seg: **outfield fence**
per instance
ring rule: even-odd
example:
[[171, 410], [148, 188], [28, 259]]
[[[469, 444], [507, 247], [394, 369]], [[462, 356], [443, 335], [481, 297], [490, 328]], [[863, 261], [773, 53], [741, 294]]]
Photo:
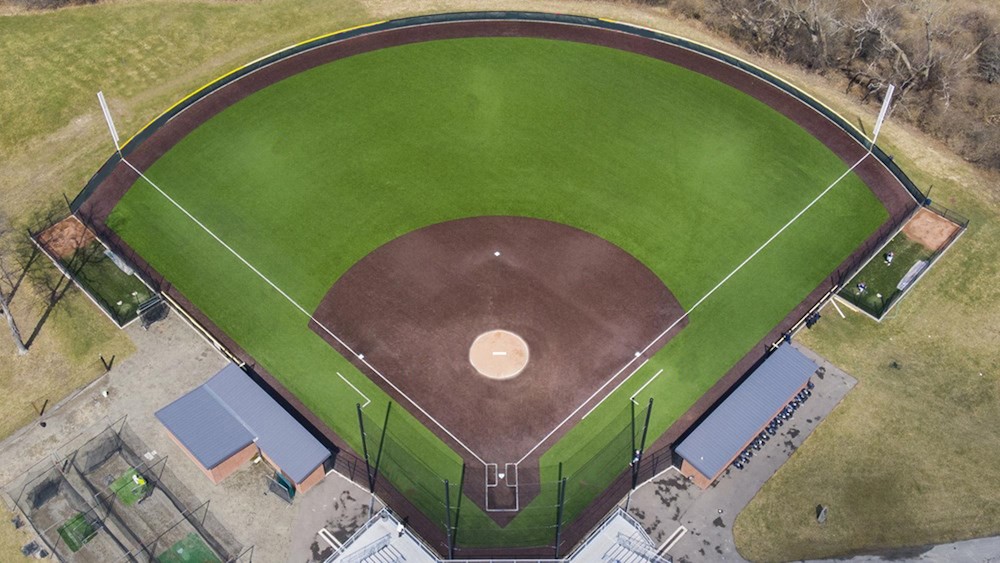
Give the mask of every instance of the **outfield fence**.
[[478, 21], [514, 21], [545, 22], [606, 29], [675, 45], [742, 70], [782, 90], [827, 118], [863, 146], [872, 149], [872, 154], [890, 171], [917, 202], [925, 202], [926, 196], [919, 188], [880, 147], [872, 145], [864, 133], [836, 112], [792, 84], [745, 60], [694, 41], [666, 33], [621, 22], [573, 15], [515, 11], [496, 11], [437, 14], [398, 19], [361, 26], [323, 36], [285, 48], [246, 64], [227, 73], [186, 96], [151, 121], [121, 146], [121, 154], [113, 153], [91, 178], [69, 206], [75, 214], [103, 181], [107, 179], [119, 164], [170, 120], [220, 89], [254, 72], [282, 60], [325, 45], [358, 36], [387, 30], [447, 23]]

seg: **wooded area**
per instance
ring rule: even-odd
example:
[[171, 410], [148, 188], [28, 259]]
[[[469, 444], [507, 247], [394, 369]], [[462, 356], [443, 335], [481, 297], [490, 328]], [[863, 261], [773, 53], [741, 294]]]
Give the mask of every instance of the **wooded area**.
[[945, 142], [968, 161], [987, 168], [1000, 169], [1000, 18], [996, 4], [941, 0], [847, 0], [834, 2], [825, 0], [653, 0], [647, 3], [664, 6], [686, 17], [700, 20], [716, 31], [728, 35], [750, 51], [801, 66], [840, 82], [843, 88], [866, 102], [879, 103], [889, 83], [897, 85], [893, 108], [894, 117], [910, 122]]

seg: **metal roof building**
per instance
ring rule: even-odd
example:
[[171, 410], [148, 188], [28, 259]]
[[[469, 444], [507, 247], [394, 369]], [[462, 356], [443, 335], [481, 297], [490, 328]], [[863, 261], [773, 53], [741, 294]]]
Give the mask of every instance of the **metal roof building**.
[[713, 482], [779, 412], [784, 408], [794, 395], [804, 387], [818, 366], [791, 345], [786, 344], [779, 347], [702, 422], [675, 448], [675, 452], [684, 459], [683, 473], [693, 476], [699, 485], [706, 487]]
[[229, 364], [205, 383], [156, 412], [156, 416], [175, 440], [198, 464], [214, 482], [218, 482], [259, 453], [302, 491], [322, 479], [324, 462], [330, 457], [331, 453], [237, 365]]

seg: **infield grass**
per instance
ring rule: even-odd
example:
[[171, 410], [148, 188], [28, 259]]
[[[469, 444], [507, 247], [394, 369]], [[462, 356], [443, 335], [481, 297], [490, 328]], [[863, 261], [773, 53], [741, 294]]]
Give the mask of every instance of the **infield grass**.
[[[305, 309], [314, 310], [332, 283], [356, 261], [391, 239], [429, 224], [470, 216], [517, 215], [542, 218], [580, 227], [624, 248], [657, 273], [687, 310], [846, 170], [847, 166], [792, 122], [748, 96], [705, 77], [650, 58], [590, 45], [532, 39], [497, 38], [436, 41], [366, 53], [303, 72], [252, 95], [199, 127], [150, 168], [147, 176]], [[851, 174], [692, 313], [690, 323], [639, 374], [543, 457], [543, 480], [554, 482], [556, 463], [568, 458], [588, 459], [585, 437], [618, 413], [645, 378], [661, 367], [667, 374], [646, 391], [657, 399], [649, 440], [654, 440], [888, 217], [867, 187]], [[142, 180], [138, 182], [109, 217], [109, 225], [346, 440], [359, 447], [353, 405], [359, 399], [333, 372], [347, 373], [378, 409], [387, 397], [306, 326], [307, 317]], [[428, 463], [454, 482], [458, 477], [457, 456], [414, 422], [413, 439], [427, 442]], [[486, 541], [515, 542], [536, 525], [521, 517]], [[604, 468], [590, 483], [613, 478], [620, 468]]]

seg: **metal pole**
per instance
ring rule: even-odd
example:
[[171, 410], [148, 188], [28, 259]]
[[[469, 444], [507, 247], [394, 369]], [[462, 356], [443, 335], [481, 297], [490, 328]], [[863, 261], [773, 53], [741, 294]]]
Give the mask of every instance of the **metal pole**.
[[391, 409], [392, 402], [387, 403], [387, 408], [385, 416], [381, 435], [372, 479], [373, 483], [372, 487], [374, 491], [374, 482], [376, 481], [380, 466], [381, 454], [382, 454], [385, 437], [387, 433], [387, 426]]
[[894, 84], [889, 84], [873, 130], [873, 134], [869, 150], [869, 154], [873, 151], [883, 123], [888, 113], [895, 88]]
[[116, 151], [121, 158], [121, 148], [119, 144], [119, 136], [111, 115], [110, 111], [102, 91], [98, 91], [97, 95], [104, 117], [116, 149]]
[[450, 510], [450, 489], [449, 482], [446, 478], [444, 481], [445, 491], [446, 523], [446, 530], [448, 545], [448, 558], [451, 559], [454, 557], [454, 547], [452, 529], [452, 524]]
[[636, 447], [636, 440], [635, 417], [635, 402], [632, 398], [629, 403], [630, 403], [631, 421], [630, 420], [631, 433], [631, 446], [630, 453], [635, 452], [637, 448]]
[[359, 424], [363, 449], [363, 453], [366, 465], [366, 474], [369, 484], [370, 492], [374, 495], [374, 482], [372, 475], [370, 463], [365, 430], [364, 431], [363, 417], [360, 403], [356, 403]]
[[638, 466], [638, 449], [636, 443], [635, 410], [636, 403], [634, 399], [630, 399], [630, 407], [631, 417], [630, 421], [631, 435], [631, 447], [629, 451], [629, 465], [632, 475], [633, 489], [636, 481], [636, 474]]
[[[561, 529], [563, 517], [563, 510], [565, 498], [566, 478], [562, 477], [559, 483], [559, 498], [557, 510], [557, 515], [555, 545], [555, 558], [558, 559], [560, 555]], [[560, 465], [560, 474], [561, 472], [561, 463]]]
[[648, 430], [653, 402], [653, 398], [651, 397], [648, 404], [640, 445], [634, 466], [632, 488], [634, 490], [638, 483], [639, 467], [641, 463]]

